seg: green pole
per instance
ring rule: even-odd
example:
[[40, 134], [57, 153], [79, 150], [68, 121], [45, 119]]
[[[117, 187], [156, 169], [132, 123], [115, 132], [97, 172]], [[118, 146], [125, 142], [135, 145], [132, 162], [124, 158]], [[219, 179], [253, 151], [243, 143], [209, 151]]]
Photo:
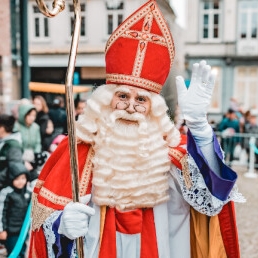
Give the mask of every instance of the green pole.
[[27, 4], [28, 6], [27, 0], [20, 0], [20, 10], [21, 38], [21, 63], [22, 61], [21, 70], [21, 97], [24, 98], [29, 98], [30, 96], [29, 88], [30, 74], [29, 62], [28, 43], [28, 17]]

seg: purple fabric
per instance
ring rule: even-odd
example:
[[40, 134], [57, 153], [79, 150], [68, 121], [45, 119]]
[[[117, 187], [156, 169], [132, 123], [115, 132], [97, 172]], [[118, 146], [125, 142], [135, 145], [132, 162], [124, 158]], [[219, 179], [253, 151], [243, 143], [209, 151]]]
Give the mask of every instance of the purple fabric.
[[226, 200], [236, 181], [237, 175], [231, 168], [224, 164], [222, 160], [223, 158], [219, 143], [214, 133], [213, 136], [213, 145], [214, 149], [220, 168], [220, 176], [216, 175], [209, 166], [209, 165], [203, 154], [200, 149], [197, 145], [192, 134], [188, 129], [187, 135], [187, 147], [188, 153], [192, 156], [200, 171], [209, 190], [214, 196], [223, 201]]
[[60, 224], [60, 220], [62, 215], [62, 212], [59, 217], [57, 219], [53, 224], [52, 229], [54, 233], [56, 238], [55, 243], [53, 246], [54, 254], [55, 252], [55, 257], [71, 257], [71, 255], [73, 244], [73, 240], [71, 240], [63, 235], [58, 234], [58, 229]]

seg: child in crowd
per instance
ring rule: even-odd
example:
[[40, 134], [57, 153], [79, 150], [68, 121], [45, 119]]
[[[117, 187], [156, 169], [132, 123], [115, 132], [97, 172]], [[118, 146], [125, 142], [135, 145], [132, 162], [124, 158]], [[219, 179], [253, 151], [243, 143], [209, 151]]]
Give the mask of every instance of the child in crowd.
[[[7, 180], [8, 166], [10, 162], [21, 162], [22, 160], [22, 152], [23, 154], [21, 143], [21, 137], [20, 133], [12, 133], [15, 121], [15, 117], [11, 115], [4, 114], [0, 114], [0, 190], [7, 186]], [[5, 251], [5, 247], [2, 240], [1, 242], [0, 240], [0, 254], [4, 253]]]
[[15, 121], [15, 120], [14, 116], [5, 114], [0, 114], [0, 190], [7, 185], [6, 179], [8, 168], [8, 166], [11, 161], [16, 162], [22, 162], [22, 158], [23, 152], [21, 144], [21, 136], [19, 132], [15, 133], [13, 133], [13, 129]]
[[54, 138], [53, 134], [54, 130], [54, 125], [52, 121], [49, 116], [49, 109], [46, 101], [43, 96], [39, 95], [36, 95], [33, 99], [33, 103], [37, 111], [37, 114], [35, 122], [39, 125], [40, 129], [41, 138], [42, 150], [47, 152], [51, 143]]
[[[247, 120], [245, 124], [244, 131], [245, 133], [257, 135], [258, 133], [258, 127], [257, 118], [257, 114], [251, 111], [250, 112], [250, 113]], [[246, 140], [244, 141], [245, 145], [244, 146], [246, 150], [248, 156], [248, 158], [250, 154], [250, 139], [249, 137], [244, 139]], [[255, 154], [255, 164], [256, 168], [258, 164], [258, 155], [256, 152]], [[255, 142], [255, 146], [258, 147], [258, 138], [256, 138]], [[251, 150], [251, 151], [255, 151], [253, 150]]]
[[38, 153], [42, 151], [41, 144], [40, 129], [39, 125], [35, 123], [37, 113], [36, 108], [33, 104], [29, 103], [25, 104], [21, 104], [19, 107], [18, 112], [18, 119], [16, 123], [15, 124], [14, 131], [18, 131], [21, 133], [22, 141], [22, 145], [25, 152], [29, 150], [33, 153]]
[[82, 99], [79, 98], [79, 94], [75, 99], [74, 101], [75, 115], [75, 119], [77, 122], [79, 115], [81, 115], [84, 111], [85, 106], [86, 108], [86, 101]]
[[66, 136], [62, 134], [57, 136], [56, 136], [54, 140], [52, 142], [50, 146], [49, 151], [51, 153], [53, 153], [57, 147], [61, 142], [65, 137], [66, 139]]
[[[11, 162], [9, 165], [9, 171], [8, 176], [9, 182], [9, 186], [1, 190], [0, 195], [0, 240], [5, 240], [5, 246], [7, 250], [7, 253], [9, 256], [15, 246], [19, 236], [26, 214], [31, 198], [31, 191], [27, 187], [28, 177], [29, 173], [26, 168], [22, 162]], [[26, 245], [26, 240], [18, 257], [20, 258], [25, 257]]]
[[37, 178], [38, 174], [36, 170], [37, 166], [35, 158], [35, 154], [41, 154], [42, 152], [40, 129], [39, 125], [35, 123], [37, 112], [35, 106], [30, 103], [21, 104], [18, 109], [19, 114], [18, 119], [15, 124], [14, 131], [17, 131], [21, 133], [23, 152], [23, 159], [25, 163], [26, 168], [31, 172], [31, 176], [34, 175], [33, 180]]

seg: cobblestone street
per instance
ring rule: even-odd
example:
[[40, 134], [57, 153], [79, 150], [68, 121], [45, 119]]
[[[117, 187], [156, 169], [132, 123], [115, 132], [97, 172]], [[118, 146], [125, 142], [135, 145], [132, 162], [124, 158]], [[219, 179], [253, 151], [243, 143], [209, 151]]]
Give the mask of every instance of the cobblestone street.
[[246, 168], [240, 167], [232, 167], [237, 172], [239, 177], [238, 180], [238, 187], [240, 192], [244, 195], [247, 200], [247, 203], [242, 203], [236, 204], [236, 212], [238, 229], [241, 254], [241, 258], [258, 258], [258, 229], [257, 231], [258, 225], [258, 178], [249, 178], [244, 175], [247, 173], [247, 168]]

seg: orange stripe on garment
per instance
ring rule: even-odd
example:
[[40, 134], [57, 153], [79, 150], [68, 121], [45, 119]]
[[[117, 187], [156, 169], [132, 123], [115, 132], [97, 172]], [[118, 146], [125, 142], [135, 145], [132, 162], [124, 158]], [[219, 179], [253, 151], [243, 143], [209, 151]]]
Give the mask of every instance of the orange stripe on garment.
[[220, 230], [218, 215], [210, 217], [206, 215], [200, 213], [192, 208], [191, 209], [191, 228], [190, 226], [191, 232], [191, 258], [228, 258], [225, 249], [223, 241]]

